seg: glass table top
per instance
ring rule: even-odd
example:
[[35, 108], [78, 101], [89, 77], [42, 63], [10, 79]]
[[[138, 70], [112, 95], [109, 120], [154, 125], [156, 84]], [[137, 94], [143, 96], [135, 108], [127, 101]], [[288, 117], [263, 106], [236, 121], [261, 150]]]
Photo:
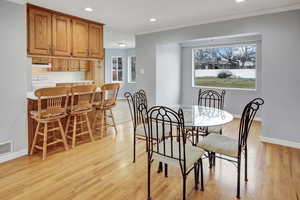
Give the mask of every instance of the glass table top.
[[174, 106], [168, 106], [174, 110], [178, 110], [180, 107], [183, 111], [184, 115], [185, 126], [203, 127], [207, 127], [223, 125], [232, 121], [233, 119], [233, 115], [228, 112], [227, 111], [214, 108], [207, 107], [195, 105], [172, 105]]

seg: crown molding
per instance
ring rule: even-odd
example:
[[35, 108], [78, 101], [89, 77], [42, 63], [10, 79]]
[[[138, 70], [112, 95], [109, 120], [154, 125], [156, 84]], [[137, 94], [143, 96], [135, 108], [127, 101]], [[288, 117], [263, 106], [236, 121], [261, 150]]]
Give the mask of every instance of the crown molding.
[[22, 4], [22, 5], [27, 3], [27, 0], [4, 0], [6, 1], [18, 4]]

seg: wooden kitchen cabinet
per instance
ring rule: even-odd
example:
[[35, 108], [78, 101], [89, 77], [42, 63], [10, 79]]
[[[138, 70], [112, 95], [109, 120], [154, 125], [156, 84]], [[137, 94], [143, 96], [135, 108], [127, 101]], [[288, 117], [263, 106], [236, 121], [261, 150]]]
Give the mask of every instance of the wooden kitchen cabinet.
[[73, 72], [80, 71], [80, 60], [70, 60], [70, 64], [68, 72], [69, 71]]
[[93, 58], [97, 58], [102, 59], [103, 57], [103, 27], [102, 25], [94, 24], [89, 24], [89, 57]]
[[71, 56], [71, 18], [65, 16], [53, 15], [52, 18], [52, 55], [55, 56]]
[[51, 71], [68, 71], [70, 65], [70, 61], [67, 59], [52, 59], [52, 62]]
[[32, 64], [47, 64], [51, 63], [51, 59], [47, 58], [39, 57], [33, 57], [32, 60]]
[[89, 71], [89, 63], [90, 65], [89, 61], [84, 60], [80, 60], [80, 71], [87, 72], [85, 71]]
[[103, 24], [80, 18], [44, 8], [39, 7], [31, 4], [27, 4], [28, 26], [28, 56], [42, 56], [54, 58], [64, 57], [66, 60], [68, 57], [83, 58], [91, 60], [99, 59], [103, 59], [104, 55], [103, 40]]
[[51, 53], [51, 13], [48, 12], [44, 10], [41, 10], [33, 8], [29, 8], [28, 11], [28, 52], [29, 54], [38, 55], [50, 55]]
[[89, 53], [89, 26], [88, 22], [81, 20], [73, 19], [72, 22], [72, 34], [73, 38], [72, 42], [73, 50], [72, 48], [73, 56], [76, 57], [88, 57]]

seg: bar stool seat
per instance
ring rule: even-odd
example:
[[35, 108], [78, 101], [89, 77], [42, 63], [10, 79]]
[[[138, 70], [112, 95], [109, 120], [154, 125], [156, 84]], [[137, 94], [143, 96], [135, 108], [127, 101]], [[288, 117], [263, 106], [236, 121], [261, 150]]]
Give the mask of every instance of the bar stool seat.
[[67, 114], [60, 112], [62, 113], [52, 113], [44, 115], [42, 114], [40, 118], [38, 118], [38, 111], [31, 111], [30, 113], [32, 118], [36, 119], [37, 121], [37, 119], [42, 120], [44, 119], [49, 121], [53, 120], [57, 120], [59, 118], [61, 119], [66, 117], [67, 115]]

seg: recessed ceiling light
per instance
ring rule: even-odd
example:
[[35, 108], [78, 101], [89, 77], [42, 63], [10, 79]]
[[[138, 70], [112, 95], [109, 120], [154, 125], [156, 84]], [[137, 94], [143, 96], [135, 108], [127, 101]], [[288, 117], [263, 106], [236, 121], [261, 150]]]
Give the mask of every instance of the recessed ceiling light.
[[88, 12], [92, 12], [94, 10], [92, 8], [88, 7], [87, 6], [84, 10]]
[[126, 44], [124, 43], [118, 43], [118, 46], [121, 47], [126, 47]]
[[245, 0], [235, 0], [237, 4], [238, 3], [241, 3], [247, 1]]
[[150, 18], [149, 21], [152, 22], [156, 22], [158, 20], [155, 18]]

